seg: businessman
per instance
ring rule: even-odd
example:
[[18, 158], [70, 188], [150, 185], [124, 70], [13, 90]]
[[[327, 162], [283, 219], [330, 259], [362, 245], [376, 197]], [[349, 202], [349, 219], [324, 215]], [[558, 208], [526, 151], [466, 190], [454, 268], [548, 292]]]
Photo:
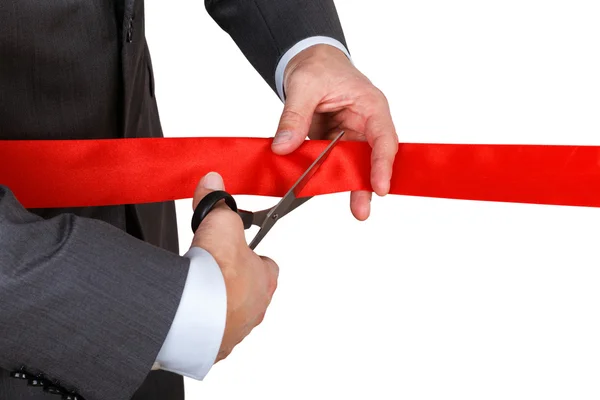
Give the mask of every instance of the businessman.
[[[91, 400], [183, 400], [183, 376], [200, 380], [262, 321], [277, 284], [278, 268], [274, 261], [251, 252], [246, 243], [240, 218], [225, 206], [216, 207], [198, 228], [188, 252], [180, 257], [174, 203], [59, 209], [24, 209], [0, 177], [0, 400], [86, 399]], [[144, 0], [7, 0], [0, 2], [0, 140], [135, 138], [162, 136], [155, 96], [151, 59], [144, 33]], [[371, 183], [375, 194], [387, 194], [398, 142], [385, 96], [353, 66], [333, 0], [206, 0], [206, 8], [215, 21], [225, 30], [285, 105], [271, 148], [280, 155], [295, 151], [305, 138], [326, 138], [344, 128], [347, 138], [368, 141], [372, 147]], [[227, 186], [216, 172], [200, 177], [192, 205], [211, 192]], [[361, 221], [369, 217], [371, 192], [351, 193], [350, 210]]]

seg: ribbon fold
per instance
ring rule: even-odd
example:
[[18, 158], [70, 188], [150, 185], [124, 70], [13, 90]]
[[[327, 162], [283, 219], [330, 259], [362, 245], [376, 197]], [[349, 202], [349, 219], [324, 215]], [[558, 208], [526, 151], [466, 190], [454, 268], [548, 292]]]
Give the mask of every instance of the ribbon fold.
[[[281, 197], [327, 145], [327, 141], [311, 140], [304, 143], [296, 152], [286, 156], [275, 155], [270, 149], [271, 139], [203, 137], [199, 138], [158, 138], [79, 140], [22, 140], [0, 141], [0, 184], [8, 186], [26, 208], [50, 208], [134, 204], [191, 198], [199, 179], [209, 171], [217, 171], [223, 176], [227, 191], [234, 195], [252, 195]], [[600, 146], [422, 144], [401, 142], [394, 166], [390, 194], [470, 200], [595, 207], [600, 207]], [[302, 192], [302, 197], [370, 189], [370, 165], [371, 149], [367, 143], [344, 141], [339, 143]]]

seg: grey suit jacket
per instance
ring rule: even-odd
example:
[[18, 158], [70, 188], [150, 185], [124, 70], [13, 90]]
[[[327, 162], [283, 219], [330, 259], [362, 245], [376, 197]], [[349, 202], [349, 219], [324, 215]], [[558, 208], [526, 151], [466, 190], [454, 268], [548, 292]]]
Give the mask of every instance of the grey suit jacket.
[[[178, 255], [177, 227], [173, 202], [153, 204], [61, 209], [25, 210], [0, 178], [0, 400], [24, 400], [57, 398], [8, 375], [21, 367], [31, 375], [42, 374], [47, 381], [91, 400], [164, 399], [181, 400], [183, 396], [182, 377], [164, 372], [149, 371], [172, 323], [187, 275], [188, 261]], [[162, 136], [154, 90], [151, 58], [144, 34], [144, 0], [5, 0], [0, 3], [0, 139], [82, 139]], [[277, 63], [286, 50], [304, 38], [317, 35], [332, 37], [345, 42], [332, 0], [206, 0], [206, 7], [211, 16], [233, 39], [266, 82], [275, 90], [274, 74]]]

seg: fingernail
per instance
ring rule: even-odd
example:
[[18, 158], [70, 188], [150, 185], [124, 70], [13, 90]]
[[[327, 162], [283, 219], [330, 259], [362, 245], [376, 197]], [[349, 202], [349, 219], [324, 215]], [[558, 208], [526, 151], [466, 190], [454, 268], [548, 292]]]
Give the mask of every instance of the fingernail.
[[214, 172], [209, 172], [202, 180], [202, 185], [205, 189], [214, 190], [223, 190], [224, 186], [223, 180], [222, 178], [218, 173]]
[[289, 141], [292, 137], [292, 133], [289, 131], [281, 131], [276, 134], [273, 140], [273, 145], [276, 145], [284, 143]]

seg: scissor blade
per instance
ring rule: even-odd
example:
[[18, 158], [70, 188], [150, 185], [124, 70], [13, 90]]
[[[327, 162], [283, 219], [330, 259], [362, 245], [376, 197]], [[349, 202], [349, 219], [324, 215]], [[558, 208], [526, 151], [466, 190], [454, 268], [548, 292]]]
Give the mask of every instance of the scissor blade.
[[[258, 226], [262, 226], [269, 214], [273, 209], [273, 207], [271, 208], [259, 211], [253, 213], [252, 225]], [[279, 213], [278, 218], [279, 219], [303, 204], [307, 201], [313, 197], [303, 197], [301, 198], [296, 198], [292, 203], [287, 210]]]
[[281, 219], [281, 216], [284, 216], [295, 209], [303, 204], [312, 198], [313, 197], [303, 197], [301, 198], [296, 198], [292, 203], [288, 209], [284, 211], [282, 215], [281, 214], [280, 217]]
[[346, 132], [341, 131], [336, 138], [334, 138], [331, 142], [326, 148], [291, 188], [284, 198], [292, 194], [292, 192], [295, 198], [302, 190], [328, 156], [333, 148], [338, 142], [344, 134]]
[[339, 141], [344, 134], [343, 130], [331, 142], [303, 174], [280, 201], [277, 205], [270, 209], [265, 215], [256, 216], [254, 217], [264, 219], [261, 228], [250, 244], [250, 248], [254, 249], [258, 244], [266, 235], [274, 225], [277, 220], [310, 199], [310, 197], [298, 198], [296, 197], [301, 191], [328, 156], [333, 148]]

